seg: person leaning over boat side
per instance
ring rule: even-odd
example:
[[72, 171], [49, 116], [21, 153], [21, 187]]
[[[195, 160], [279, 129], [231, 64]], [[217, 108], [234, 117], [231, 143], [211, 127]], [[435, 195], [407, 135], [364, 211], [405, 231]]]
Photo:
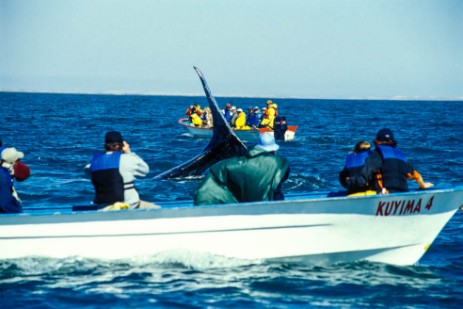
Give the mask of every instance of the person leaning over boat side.
[[235, 130], [249, 130], [250, 128], [250, 127], [246, 125], [246, 113], [240, 108], [237, 109], [237, 114], [238, 116], [235, 122], [235, 126], [232, 128]]
[[219, 204], [246, 202], [280, 200], [284, 199], [282, 188], [283, 182], [288, 178], [290, 170], [288, 160], [281, 156], [277, 156], [276, 152], [279, 148], [272, 133], [267, 132], [260, 135], [258, 144], [250, 148], [248, 156], [235, 157], [224, 160], [217, 163], [211, 167], [203, 182], [196, 191], [194, 195], [194, 205]]
[[383, 193], [404, 192], [409, 191], [407, 180], [415, 179], [421, 189], [425, 189], [434, 185], [429, 182], [424, 182], [422, 176], [408, 163], [406, 158], [402, 151], [397, 148], [397, 143], [391, 130], [387, 128], [383, 128], [378, 131], [374, 142], [375, 146], [375, 150], [368, 158], [359, 175], [346, 179], [346, 182], [349, 187], [362, 186], [367, 186], [378, 193]]
[[111, 131], [106, 133], [105, 138], [105, 152], [95, 154], [92, 158], [91, 163], [84, 168], [90, 172], [95, 191], [94, 203], [100, 208], [120, 202], [128, 204], [130, 208], [152, 208], [152, 204], [144, 201], [140, 201], [139, 195], [135, 187], [134, 182], [136, 177], [143, 177], [147, 175], [149, 171], [149, 167], [146, 162], [137, 155], [131, 151], [129, 144], [123, 138], [120, 132], [116, 131]]
[[349, 187], [345, 179], [359, 175], [367, 159], [372, 153], [370, 142], [362, 140], [357, 142], [355, 146], [353, 151], [349, 153], [346, 157], [344, 168], [339, 175], [339, 180], [342, 186], [348, 190], [348, 194], [351, 194], [359, 192], [364, 192], [368, 190], [368, 186], [359, 186]]
[[19, 160], [24, 157], [24, 153], [18, 151], [14, 148], [4, 148], [1, 153], [0, 182], [0, 213], [22, 213], [22, 208], [21, 201], [14, 187], [14, 180], [22, 181], [29, 177], [30, 173], [30, 168]]
[[[14, 166], [14, 171], [12, 175], [13, 175], [14, 179], [20, 182], [24, 181], [26, 179], [30, 176], [30, 168], [24, 163], [20, 160], [17, 160], [13, 166]], [[3, 144], [2, 140], [0, 138], [0, 161], [1, 159], [1, 155], [2, 151], [6, 149], [6, 148]]]

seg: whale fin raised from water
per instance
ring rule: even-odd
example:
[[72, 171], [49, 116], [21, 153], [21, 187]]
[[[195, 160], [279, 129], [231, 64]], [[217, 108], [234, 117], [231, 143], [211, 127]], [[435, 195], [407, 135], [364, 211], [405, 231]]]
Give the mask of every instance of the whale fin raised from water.
[[240, 139], [235, 134], [219, 109], [218, 105], [210, 90], [202, 72], [196, 67], [194, 67], [201, 81], [210, 108], [212, 113], [214, 124], [213, 131], [213, 135], [209, 143], [203, 151], [203, 152], [190, 160], [180, 165], [162, 173], [154, 177], [154, 179], [165, 179], [182, 178], [190, 176], [199, 176], [207, 169], [214, 164], [224, 159], [236, 156], [240, 156], [247, 155], [248, 149]]

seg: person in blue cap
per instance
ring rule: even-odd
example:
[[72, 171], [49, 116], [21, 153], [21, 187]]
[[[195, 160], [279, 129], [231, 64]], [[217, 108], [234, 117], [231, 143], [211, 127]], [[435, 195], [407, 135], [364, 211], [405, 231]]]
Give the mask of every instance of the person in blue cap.
[[267, 132], [260, 135], [258, 144], [250, 148], [248, 156], [234, 157], [220, 161], [211, 167], [203, 182], [194, 194], [194, 201], [195, 205], [219, 204], [262, 201], [280, 200], [284, 199], [282, 189], [282, 185], [289, 175], [289, 162], [286, 158], [276, 155], [279, 145], [275, 143], [273, 133]]
[[258, 127], [261, 120], [261, 115], [259, 111], [259, 109], [256, 105], [256, 107], [249, 107], [248, 110], [249, 112], [247, 116], [246, 125], [250, 127], [251, 128], [256, 128]]
[[405, 155], [397, 146], [397, 142], [392, 131], [386, 127], [378, 131], [374, 141], [375, 149], [371, 155], [366, 159], [365, 164], [359, 174], [345, 179], [347, 188], [366, 187], [379, 193], [383, 193], [404, 192], [409, 191], [408, 180], [415, 179], [421, 189], [425, 189], [434, 185], [428, 182], [424, 182], [422, 177], [407, 160]]

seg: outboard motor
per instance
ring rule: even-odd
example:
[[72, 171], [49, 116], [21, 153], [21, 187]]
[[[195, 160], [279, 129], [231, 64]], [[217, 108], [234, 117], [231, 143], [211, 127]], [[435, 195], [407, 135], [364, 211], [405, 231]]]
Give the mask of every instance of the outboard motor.
[[286, 117], [284, 116], [277, 116], [274, 121], [274, 134], [275, 140], [280, 140], [284, 141], [285, 139], [285, 132], [286, 132], [288, 127], [287, 124]]

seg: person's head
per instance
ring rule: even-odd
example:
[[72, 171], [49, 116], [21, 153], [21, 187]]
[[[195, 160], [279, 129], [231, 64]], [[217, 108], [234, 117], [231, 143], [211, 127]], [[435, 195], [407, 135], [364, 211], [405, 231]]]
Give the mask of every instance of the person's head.
[[24, 157], [24, 153], [16, 150], [16, 148], [12, 147], [10, 148], [5, 148], [1, 153], [1, 161], [9, 164], [14, 165], [16, 162]]
[[238, 114], [242, 113], [244, 111], [240, 108], [239, 108], [236, 110]]
[[227, 103], [225, 107], [226, 110], [230, 110], [232, 106], [230, 103]]
[[234, 106], [232, 106], [230, 110], [231, 110], [232, 113], [235, 113], [236, 111], [236, 107]]
[[384, 129], [380, 129], [377, 133], [375, 141], [374, 140], [375, 145], [382, 145], [395, 146], [397, 145], [397, 141], [395, 140], [393, 132], [390, 129], [386, 128], [382, 128]]
[[254, 106], [253, 111], [254, 109], [254, 113], [258, 113], [259, 111], [259, 107], [258, 106]]
[[248, 112], [249, 114], [253, 113], [254, 110], [252, 106], [249, 106], [248, 108]]
[[269, 100], [266, 102], [267, 106], [271, 106], [273, 104], [272, 100]]
[[[14, 148], [7, 148], [2, 151], [1, 156], [2, 167], [3, 166], [8, 168], [13, 167], [12, 172], [10, 171], [17, 181], [23, 181], [30, 176], [30, 168], [19, 160], [24, 157], [24, 153], [18, 151]], [[6, 166], [3, 164], [7, 164]]]
[[105, 138], [105, 150], [108, 151], [121, 151], [123, 146], [123, 138], [120, 132], [116, 131], [110, 131], [106, 133]]
[[257, 146], [261, 148], [262, 148], [268, 152], [274, 152], [274, 153], [279, 149], [279, 145], [275, 142], [274, 134], [270, 132], [265, 132], [261, 134], [260, 133], [259, 140]]
[[368, 141], [362, 140], [358, 142], [357, 142], [354, 148], [354, 153], [359, 153], [370, 150], [371, 149], [371, 145]]

